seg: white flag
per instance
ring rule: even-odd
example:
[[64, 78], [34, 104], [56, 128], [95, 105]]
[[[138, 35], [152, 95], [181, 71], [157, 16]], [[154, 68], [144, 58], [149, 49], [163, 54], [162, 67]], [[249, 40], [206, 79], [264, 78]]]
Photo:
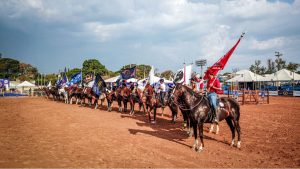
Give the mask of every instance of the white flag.
[[185, 66], [185, 68], [179, 69], [175, 75], [174, 76], [174, 82], [177, 83], [182, 83], [188, 85], [190, 85], [190, 81], [192, 74], [192, 65], [187, 65], [189, 66]]

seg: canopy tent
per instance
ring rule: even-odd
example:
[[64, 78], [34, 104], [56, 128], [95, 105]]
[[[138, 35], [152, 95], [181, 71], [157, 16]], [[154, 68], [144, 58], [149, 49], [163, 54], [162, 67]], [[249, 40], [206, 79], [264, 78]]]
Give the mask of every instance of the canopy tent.
[[31, 87], [35, 87], [35, 85], [27, 81], [25, 81], [21, 83], [16, 86], [18, 88], [22, 88], [21, 93], [23, 94], [25, 86], [26, 88]]
[[263, 77], [263, 81], [289, 81], [294, 80], [299, 81], [300, 79], [300, 75], [294, 72], [292, 72], [286, 69], [282, 69], [272, 74], [266, 74], [264, 78]]
[[35, 85], [27, 81], [25, 81], [21, 83], [16, 86], [17, 87], [35, 87]]
[[230, 79], [225, 82], [250, 82], [259, 81], [263, 81], [264, 77], [263, 77], [248, 70], [243, 70], [236, 72], [236, 76], [231, 79]]
[[121, 78], [119, 74], [118, 76], [113, 77], [105, 80], [106, 83], [113, 83], [117, 81], [117, 80]]

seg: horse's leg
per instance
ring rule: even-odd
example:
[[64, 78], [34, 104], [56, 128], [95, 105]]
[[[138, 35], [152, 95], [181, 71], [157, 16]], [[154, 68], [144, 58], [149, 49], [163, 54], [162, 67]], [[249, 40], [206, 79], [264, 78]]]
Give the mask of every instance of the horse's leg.
[[163, 106], [161, 107], [162, 113], [161, 115], [163, 118], [164, 114], [164, 107]]
[[152, 109], [150, 106], [149, 111], [147, 108], [148, 115], [148, 119], [150, 123], [151, 121], [151, 114], [150, 116]]
[[240, 131], [241, 130], [240, 127], [239, 121], [235, 121], [234, 119], [235, 130], [236, 129], [238, 136], [237, 148], [241, 148], [241, 144]]
[[197, 122], [193, 121], [192, 120], [192, 124], [194, 133], [194, 139], [195, 139], [194, 143], [192, 147], [193, 150], [197, 151], [198, 147], [197, 132]]
[[123, 101], [119, 100], [118, 101], [119, 112], [122, 112], [122, 102]]
[[232, 139], [231, 146], [233, 146], [235, 141], [235, 128], [233, 124], [232, 119], [231, 117], [227, 117], [226, 120], [226, 121], [229, 126], [232, 133]]
[[204, 137], [203, 132], [203, 123], [200, 123], [198, 127], [199, 129], [200, 140], [201, 142], [200, 146], [198, 150], [200, 153], [203, 149], [204, 146], [203, 135]]
[[214, 128], [214, 123], [212, 123], [211, 122], [210, 127], [209, 133], [212, 133]]
[[95, 108], [96, 110], [98, 107], [98, 99], [95, 98], [94, 100]]
[[216, 123], [216, 133], [214, 133], [218, 135], [219, 133], [219, 125], [220, 124]]
[[124, 112], [127, 112], [127, 100], [125, 99], [123, 100], [124, 108]]
[[129, 112], [130, 115], [134, 114], [134, 102], [133, 98], [130, 98], [130, 114]]
[[155, 107], [153, 108], [154, 114], [153, 115], [154, 119], [152, 123], [155, 124], [156, 122], [156, 114], [157, 108]]

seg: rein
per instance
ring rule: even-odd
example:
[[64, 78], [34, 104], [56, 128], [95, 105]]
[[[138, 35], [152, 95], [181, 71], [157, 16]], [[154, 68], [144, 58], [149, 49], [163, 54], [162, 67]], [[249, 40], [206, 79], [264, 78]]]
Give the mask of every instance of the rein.
[[[192, 110], [199, 105], [202, 101], [204, 97], [205, 96], [201, 96], [201, 100], [195, 105], [192, 107], [188, 109], [184, 108], [187, 107], [179, 103], [170, 97], [170, 98], [174, 103], [176, 105], [181, 109], [185, 111], [191, 111]], [[176, 97], [174, 93], [174, 91], [172, 95], [177, 98], [177, 99], [175, 100], [178, 100], [178, 95], [177, 97]], [[196, 97], [193, 92], [191, 97]]]

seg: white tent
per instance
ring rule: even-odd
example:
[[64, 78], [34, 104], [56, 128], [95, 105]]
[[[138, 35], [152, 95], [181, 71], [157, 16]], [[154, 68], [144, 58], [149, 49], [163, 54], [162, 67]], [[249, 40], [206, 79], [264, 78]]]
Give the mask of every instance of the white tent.
[[281, 69], [283, 70], [280, 70], [272, 74], [266, 74], [264, 78], [264, 81], [290, 81], [294, 79], [295, 80], [300, 80], [300, 75], [294, 72], [292, 72], [286, 69]]
[[138, 79], [132, 78], [128, 79], [127, 78], [126, 82], [133, 82], [134, 83], [138, 81]]
[[21, 83], [16, 86], [17, 87], [35, 87], [35, 85], [27, 81], [25, 81]]
[[106, 83], [112, 83], [117, 81], [120, 77], [120, 75], [113, 77], [105, 80]]
[[264, 78], [263, 77], [248, 70], [242, 70], [237, 72], [236, 71], [236, 76], [231, 79], [230, 79], [225, 82], [248, 82], [263, 81]]

